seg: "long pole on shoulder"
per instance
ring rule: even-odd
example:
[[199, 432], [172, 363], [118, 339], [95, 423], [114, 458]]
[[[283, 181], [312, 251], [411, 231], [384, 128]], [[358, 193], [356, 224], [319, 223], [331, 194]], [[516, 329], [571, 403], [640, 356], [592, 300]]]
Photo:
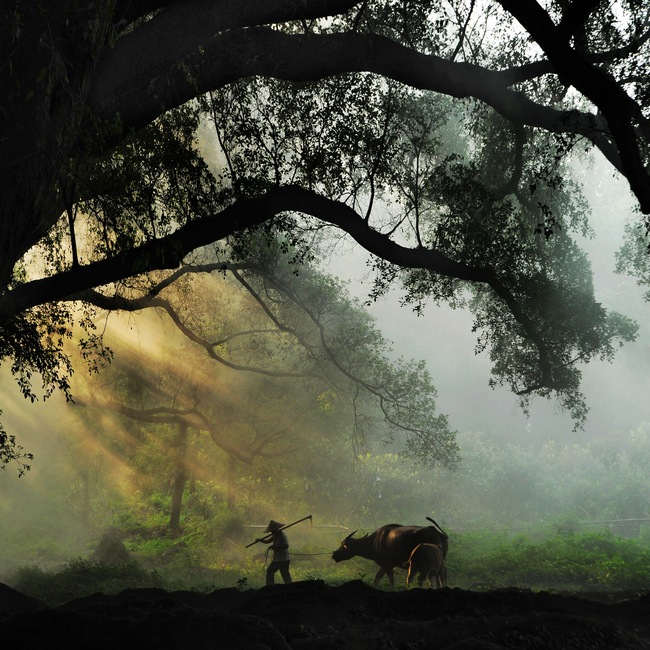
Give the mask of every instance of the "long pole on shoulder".
[[[308, 519], [312, 521], [312, 516], [311, 514], [291, 523], [283, 526], [276, 530], [283, 530], [302, 522]], [[251, 543], [247, 544], [245, 548], [247, 548], [259, 542], [264, 541], [269, 541], [272, 539], [272, 535], [267, 535], [265, 538], [257, 539]]]

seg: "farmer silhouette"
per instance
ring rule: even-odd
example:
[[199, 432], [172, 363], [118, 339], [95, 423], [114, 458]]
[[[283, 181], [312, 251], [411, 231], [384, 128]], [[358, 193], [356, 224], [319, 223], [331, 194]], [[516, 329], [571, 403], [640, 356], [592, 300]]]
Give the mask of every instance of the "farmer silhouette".
[[273, 550], [273, 558], [267, 569], [266, 576], [266, 585], [272, 585], [275, 581], [275, 573], [279, 571], [285, 583], [291, 583], [292, 579], [289, 571], [290, 561], [289, 546], [286, 534], [280, 529], [285, 525], [271, 519], [264, 533], [271, 533], [271, 539], [259, 538], [255, 541], [271, 544], [270, 550]]

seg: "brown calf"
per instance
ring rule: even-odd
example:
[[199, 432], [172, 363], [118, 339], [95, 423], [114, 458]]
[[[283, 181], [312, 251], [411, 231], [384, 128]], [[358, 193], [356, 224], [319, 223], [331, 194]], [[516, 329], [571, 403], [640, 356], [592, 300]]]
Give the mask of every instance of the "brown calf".
[[444, 555], [440, 546], [436, 544], [426, 543], [421, 543], [414, 548], [406, 565], [408, 567], [407, 584], [407, 588], [411, 587], [411, 583], [416, 574], [419, 574], [418, 583], [421, 588], [426, 577], [430, 588], [434, 588], [433, 582], [435, 579], [436, 587], [442, 587], [446, 586], [446, 568], [444, 564]]

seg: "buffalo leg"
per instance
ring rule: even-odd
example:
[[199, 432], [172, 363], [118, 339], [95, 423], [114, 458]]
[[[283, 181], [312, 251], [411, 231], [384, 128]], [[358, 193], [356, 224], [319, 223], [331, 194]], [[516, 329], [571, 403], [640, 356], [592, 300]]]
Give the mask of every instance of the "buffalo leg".
[[392, 567], [380, 567], [375, 577], [374, 582], [374, 586], [376, 587], [380, 581], [383, 576], [386, 575], [389, 581], [390, 587], [393, 588], [394, 586], [394, 578], [393, 571]]
[[377, 586], [384, 575], [388, 578], [389, 582], [391, 588], [394, 588], [394, 576], [392, 567], [380, 567], [375, 576], [374, 581], [374, 586]]

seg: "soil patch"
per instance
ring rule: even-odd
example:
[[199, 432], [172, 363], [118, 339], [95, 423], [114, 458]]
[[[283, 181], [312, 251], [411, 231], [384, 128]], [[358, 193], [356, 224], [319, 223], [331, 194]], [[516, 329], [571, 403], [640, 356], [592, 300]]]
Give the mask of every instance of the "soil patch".
[[406, 649], [553, 649], [650, 649], [650, 596], [646, 595], [610, 602], [516, 589], [501, 590], [482, 593], [457, 589], [394, 591], [379, 591], [358, 580], [334, 587], [319, 581], [307, 581], [252, 590], [223, 589], [204, 594], [187, 591], [168, 592], [161, 589], [130, 589], [115, 595], [95, 594], [52, 609], [0, 583], [0, 637], [5, 647], [17, 650], [58, 648], [104, 650], [140, 650], [148, 648], [171, 650], [246, 649]]

